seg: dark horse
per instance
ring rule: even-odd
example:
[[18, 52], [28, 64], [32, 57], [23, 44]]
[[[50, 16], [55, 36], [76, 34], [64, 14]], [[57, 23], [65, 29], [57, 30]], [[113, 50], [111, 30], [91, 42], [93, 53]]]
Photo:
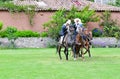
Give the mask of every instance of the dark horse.
[[57, 46], [57, 51], [59, 54], [59, 58], [62, 59], [61, 54], [61, 49], [64, 48], [64, 53], [66, 57], [66, 60], [68, 60], [68, 48], [70, 47], [72, 50], [73, 52], [74, 39], [73, 40], [74, 34], [73, 35], [74, 31], [74, 30], [73, 26], [70, 26], [68, 32], [65, 36], [63, 41], [64, 41], [62, 44], [58, 43]]

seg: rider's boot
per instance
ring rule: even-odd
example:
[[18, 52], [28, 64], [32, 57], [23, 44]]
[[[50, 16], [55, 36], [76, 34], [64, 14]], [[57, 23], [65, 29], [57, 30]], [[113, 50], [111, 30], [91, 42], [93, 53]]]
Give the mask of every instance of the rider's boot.
[[61, 36], [59, 42], [61, 45], [63, 42], [63, 40], [64, 36]]

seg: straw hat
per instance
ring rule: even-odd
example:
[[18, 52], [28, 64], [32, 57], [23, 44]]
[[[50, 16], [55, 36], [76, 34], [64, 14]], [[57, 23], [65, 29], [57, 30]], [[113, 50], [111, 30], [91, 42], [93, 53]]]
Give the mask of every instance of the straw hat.
[[76, 18], [74, 20], [75, 24], [78, 20], [78, 23], [82, 23], [81, 20], [82, 19]]

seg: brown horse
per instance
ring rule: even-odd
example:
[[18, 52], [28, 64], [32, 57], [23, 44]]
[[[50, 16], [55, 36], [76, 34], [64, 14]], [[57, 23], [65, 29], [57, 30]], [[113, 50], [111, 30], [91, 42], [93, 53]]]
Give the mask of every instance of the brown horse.
[[92, 32], [87, 29], [85, 29], [84, 32], [83, 32], [86, 37], [85, 45], [84, 45], [86, 50], [84, 54], [86, 54], [88, 51], [89, 57], [91, 57], [90, 48], [92, 37]]
[[[76, 37], [76, 41], [74, 47], [73, 45], [74, 49], [73, 47], [74, 51], [74, 57], [75, 61], [78, 55], [82, 57], [83, 60], [84, 58], [84, 53], [85, 55], [88, 51], [89, 57], [91, 57], [90, 50], [90, 40], [92, 39], [92, 35], [91, 32], [88, 31], [88, 29], [84, 29], [84, 31], [81, 31], [81, 29], [78, 33]], [[86, 49], [85, 54], [83, 50], [83, 49]], [[85, 39], [83, 39], [83, 36], [85, 36]]]
[[84, 60], [84, 52], [83, 54], [84, 42], [82, 36], [82, 32], [80, 31], [76, 36], [75, 45], [74, 43], [73, 50], [74, 56], [74, 60], [76, 60], [77, 56], [80, 55], [79, 51], [80, 53], [81, 51], [81, 56]]

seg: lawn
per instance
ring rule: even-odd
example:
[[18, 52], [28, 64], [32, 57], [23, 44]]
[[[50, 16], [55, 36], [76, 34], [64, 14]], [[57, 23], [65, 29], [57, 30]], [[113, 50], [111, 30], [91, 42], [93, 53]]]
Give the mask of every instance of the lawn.
[[65, 57], [63, 53], [62, 55], [63, 59], [61, 60], [59, 60], [58, 54], [54, 53], [56, 52], [54, 48], [43, 48], [39, 49], [1, 49], [0, 52], [0, 79], [120, 79], [120, 48], [92, 48], [91, 51], [92, 56], [90, 59], [86, 53], [85, 58], [84, 62], [80, 57], [78, 60], [74, 61], [72, 57], [70, 55], [68, 61], [65, 60]]

